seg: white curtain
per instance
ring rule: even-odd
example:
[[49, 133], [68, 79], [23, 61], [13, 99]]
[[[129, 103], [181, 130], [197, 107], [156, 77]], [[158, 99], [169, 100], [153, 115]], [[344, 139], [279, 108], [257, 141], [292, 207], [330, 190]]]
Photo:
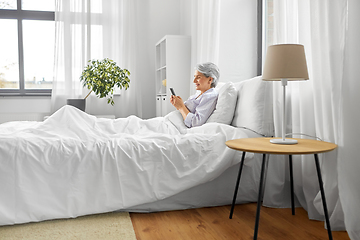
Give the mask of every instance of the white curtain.
[[[334, 1], [326, 0], [321, 1], [303, 0], [274, 0], [274, 44], [289, 43], [304, 44], [309, 72], [309, 81], [292, 81], [287, 84], [287, 133], [295, 133], [292, 137], [308, 137], [299, 133], [317, 137], [325, 141], [336, 143], [341, 147], [343, 132], [343, 127], [340, 120], [342, 104], [341, 88], [344, 80], [344, 66], [345, 44], [347, 32], [347, 0], [338, 0]], [[323, 210], [313, 155], [307, 156], [294, 156], [293, 161], [295, 192], [297, 203], [307, 210], [310, 219], [324, 220]], [[332, 230], [345, 230], [344, 217], [339, 195], [339, 154], [340, 150], [336, 150], [329, 153], [319, 155], [326, 197]], [[290, 207], [290, 191], [287, 158], [283, 157], [283, 161], [270, 158], [267, 176], [267, 187], [264, 200], [264, 205], [276, 207]], [[274, 83], [274, 112], [276, 136], [281, 136], [281, 109], [282, 99], [280, 83]]]
[[[191, 2], [192, 4], [191, 35], [192, 39], [192, 67], [199, 63], [212, 62], [218, 65], [219, 57], [220, 26], [220, 12], [221, 0], [196, 0]], [[192, 83], [191, 85], [190, 92], [193, 94], [195, 90]]]
[[360, 97], [359, 91], [360, 87], [360, 83], [359, 79], [360, 73], [360, 50], [359, 46], [360, 38], [359, 24], [360, 20], [360, 1], [356, 0], [348, 0], [348, 12], [349, 16], [348, 23], [348, 31], [346, 44], [345, 65], [345, 80], [342, 87], [343, 103], [342, 120], [341, 124], [344, 128], [343, 137], [343, 141], [340, 146], [339, 151], [339, 187], [340, 197], [344, 212], [345, 223], [346, 229], [351, 239], [360, 239], [360, 207], [359, 203], [360, 197], [360, 176], [359, 172], [360, 166], [359, 148], [360, 144], [360, 130], [359, 126], [360, 118], [360, 113], [359, 109]]
[[109, 58], [113, 60], [122, 68], [128, 69], [131, 73], [131, 80], [129, 89], [125, 91], [119, 91], [114, 100], [116, 105], [112, 106], [107, 103], [106, 99], [100, 99], [92, 94], [87, 99], [86, 108], [86, 112], [93, 114], [110, 114], [118, 117], [127, 116], [131, 114], [139, 115], [141, 111], [141, 96], [135, 94], [136, 84], [136, 67], [135, 62], [137, 54], [136, 9], [136, 1], [126, 0], [108, 0], [104, 1], [92, 0], [57, 0], [55, 13], [56, 31], [55, 75], [53, 84], [52, 97], [52, 110], [53, 112], [66, 104], [66, 99], [71, 98], [84, 98], [90, 90], [82, 88], [79, 78], [83, 69], [86, 65], [88, 60], [97, 59]]

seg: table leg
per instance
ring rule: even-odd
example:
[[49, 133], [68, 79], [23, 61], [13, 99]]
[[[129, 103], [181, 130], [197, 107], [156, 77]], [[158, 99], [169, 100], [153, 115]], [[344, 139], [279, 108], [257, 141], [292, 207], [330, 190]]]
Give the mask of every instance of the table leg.
[[270, 155], [269, 153], [266, 157], [265, 172], [264, 176], [264, 180], [263, 189], [261, 202], [263, 202], [264, 194], [264, 192], [266, 188], [266, 181], [268, 172], [267, 171], [269, 163], [269, 159]]
[[291, 198], [292, 215], [295, 215], [295, 210], [294, 195], [294, 191], [293, 174], [293, 170], [292, 159], [292, 155], [289, 155], [289, 164], [290, 176]]
[[241, 161], [238, 174], [237, 180], [235, 188], [234, 193], [232, 204], [232, 205], [229, 218], [232, 219], [232, 217], [234, 209], [237, 196], [238, 190], [239, 185], [242, 171], [244, 163], [245, 156], [246, 152], [243, 152]]
[[260, 180], [259, 185], [259, 190], [257, 206], [256, 219], [254, 233], [254, 238], [252, 239], [256, 240], [257, 239], [259, 223], [260, 213], [261, 206], [261, 202], [263, 190], [264, 178], [265, 172], [266, 154], [263, 154], [263, 158], [262, 163]]
[[327, 207], [325, 195], [321, 173], [320, 164], [319, 165], [318, 155], [316, 154], [314, 154], [316, 167], [317, 171], [318, 179], [320, 187], [321, 197], [322, 195], [322, 200], [324, 211], [326, 223], [329, 239], [331, 240], [333, 239], [332, 236], [330, 224]]

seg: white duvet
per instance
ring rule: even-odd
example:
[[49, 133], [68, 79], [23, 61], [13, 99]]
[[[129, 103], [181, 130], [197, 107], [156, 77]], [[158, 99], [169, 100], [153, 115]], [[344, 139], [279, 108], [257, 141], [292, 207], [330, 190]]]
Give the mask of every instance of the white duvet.
[[65, 106], [43, 122], [11, 122], [0, 125], [0, 225], [30, 222], [50, 219], [75, 217], [83, 215], [120, 210], [166, 198], [190, 188], [215, 179], [228, 168], [239, 162], [241, 154], [226, 147], [225, 141], [235, 138], [248, 137], [244, 132], [228, 125], [213, 123], [208, 123], [200, 127], [185, 129], [177, 127], [167, 118], [140, 119], [134, 116], [114, 120], [93, 117], [70, 106]]

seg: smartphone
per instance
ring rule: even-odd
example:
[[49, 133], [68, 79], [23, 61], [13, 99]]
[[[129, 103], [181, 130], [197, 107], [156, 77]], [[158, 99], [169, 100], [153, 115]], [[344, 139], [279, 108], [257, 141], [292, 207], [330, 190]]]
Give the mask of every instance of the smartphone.
[[170, 90], [173, 96], [176, 96], [175, 92], [174, 92], [173, 88], [170, 88]]

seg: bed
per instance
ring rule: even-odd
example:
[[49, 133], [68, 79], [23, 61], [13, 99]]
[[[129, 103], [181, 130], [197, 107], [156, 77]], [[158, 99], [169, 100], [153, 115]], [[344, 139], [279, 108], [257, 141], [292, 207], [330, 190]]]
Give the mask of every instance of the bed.
[[[271, 98], [271, 82], [262, 81], [260, 76], [237, 83], [222, 83], [218, 85], [219, 95], [216, 109], [205, 125], [189, 129], [185, 127], [179, 113], [175, 111], [166, 116], [144, 120], [133, 116], [117, 119], [96, 118], [70, 106], [65, 106], [53, 114], [43, 122], [11, 122], [0, 125], [0, 188], [2, 192], [0, 200], [0, 225], [7, 225], [63, 218], [72, 218], [84, 215], [115, 211], [148, 212], [225, 205], [231, 203], [237, 171], [241, 153], [227, 148], [224, 141], [237, 138], [268, 136], [273, 135], [273, 128]], [[256, 155], [248, 154], [245, 163], [241, 186], [237, 199], [237, 203], [257, 201], [258, 175], [260, 171], [260, 158]]]

